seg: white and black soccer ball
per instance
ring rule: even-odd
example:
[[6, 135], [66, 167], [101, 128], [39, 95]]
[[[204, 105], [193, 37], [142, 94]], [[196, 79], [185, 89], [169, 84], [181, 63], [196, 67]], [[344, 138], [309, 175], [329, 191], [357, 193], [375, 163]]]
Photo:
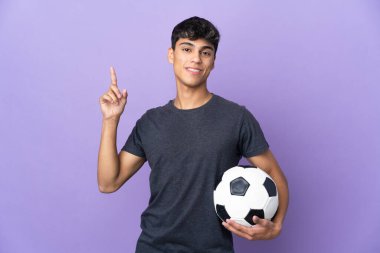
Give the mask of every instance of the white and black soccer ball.
[[215, 211], [221, 220], [231, 219], [240, 224], [249, 227], [255, 225], [252, 219], [255, 215], [261, 218], [264, 218], [270, 220], [274, 217], [278, 208], [278, 192], [274, 180], [265, 172], [258, 168], [250, 166], [243, 166], [239, 165], [229, 169], [224, 173], [221, 181], [217, 186], [214, 192], [214, 201]]

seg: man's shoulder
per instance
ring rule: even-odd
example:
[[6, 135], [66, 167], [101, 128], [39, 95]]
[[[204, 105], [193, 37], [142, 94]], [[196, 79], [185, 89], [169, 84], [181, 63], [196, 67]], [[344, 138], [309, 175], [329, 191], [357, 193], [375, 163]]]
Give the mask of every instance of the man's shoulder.
[[170, 102], [167, 103], [159, 106], [153, 107], [151, 108], [146, 110], [145, 112], [141, 117], [142, 120], [150, 118], [154, 118], [162, 116], [162, 113], [168, 112], [168, 106]]
[[221, 96], [213, 94], [216, 96], [216, 101], [217, 101], [216, 105], [220, 107], [221, 107], [226, 110], [230, 110], [238, 112], [242, 112], [246, 109], [244, 105], [239, 104], [239, 103], [225, 98]]

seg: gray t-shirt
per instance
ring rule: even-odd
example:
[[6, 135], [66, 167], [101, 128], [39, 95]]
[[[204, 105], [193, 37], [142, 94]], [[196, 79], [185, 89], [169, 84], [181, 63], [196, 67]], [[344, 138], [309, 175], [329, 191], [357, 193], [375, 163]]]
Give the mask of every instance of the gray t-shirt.
[[123, 150], [146, 159], [151, 169], [150, 178], [150, 185], [151, 195], [148, 206], [141, 216], [141, 226], [142, 232], [137, 242], [136, 253], [183, 252], [232, 253], [233, 249], [231, 233], [223, 227], [214, 209], [213, 198], [213, 192], [225, 171], [230, 168], [237, 165], [242, 156], [249, 157], [257, 155], [268, 149], [268, 144], [258, 123], [254, 117], [245, 107], [213, 94], [212, 98], [205, 104], [198, 108], [183, 110], [176, 108], [171, 99], [166, 105], [148, 110], [137, 122], [125, 144]]

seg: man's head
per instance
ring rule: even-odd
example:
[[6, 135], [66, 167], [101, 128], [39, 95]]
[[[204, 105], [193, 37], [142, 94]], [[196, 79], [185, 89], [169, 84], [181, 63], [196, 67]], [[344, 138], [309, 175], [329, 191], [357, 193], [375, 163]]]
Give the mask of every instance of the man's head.
[[216, 48], [217, 50], [219, 39], [219, 33], [215, 27], [207, 20], [197, 17], [192, 17], [181, 22], [173, 29], [172, 38], [172, 46], [168, 50], [168, 59], [173, 65], [177, 85], [182, 85], [194, 88], [206, 85], [208, 76], [214, 67]]
[[215, 55], [217, 50], [220, 37], [219, 31], [217, 29], [212, 23], [205, 19], [198, 17], [194, 16], [183, 21], [176, 25], [172, 31], [171, 42], [172, 49], [175, 50], [176, 44], [177, 41], [182, 38], [186, 38], [192, 40], [203, 39], [213, 45], [215, 51], [214, 54]]

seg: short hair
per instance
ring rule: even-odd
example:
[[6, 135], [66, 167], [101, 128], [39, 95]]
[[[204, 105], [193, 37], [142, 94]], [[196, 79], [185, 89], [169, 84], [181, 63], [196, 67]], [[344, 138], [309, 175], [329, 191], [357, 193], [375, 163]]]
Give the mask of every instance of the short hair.
[[216, 54], [220, 37], [219, 31], [217, 29], [211, 22], [203, 18], [195, 16], [185, 20], [181, 22], [175, 26], [172, 32], [171, 40], [172, 48], [174, 51], [176, 42], [181, 38], [187, 38], [191, 40], [204, 39], [213, 45]]

